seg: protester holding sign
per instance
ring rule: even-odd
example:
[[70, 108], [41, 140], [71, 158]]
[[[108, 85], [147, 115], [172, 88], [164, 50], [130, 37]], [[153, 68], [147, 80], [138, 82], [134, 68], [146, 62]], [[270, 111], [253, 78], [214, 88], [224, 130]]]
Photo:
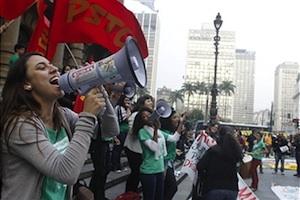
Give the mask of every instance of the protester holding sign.
[[278, 170], [278, 166], [280, 160], [281, 163], [281, 168], [280, 166], [281, 175], [284, 175], [284, 167], [285, 157], [289, 150], [288, 143], [287, 139], [285, 137], [281, 132], [273, 142], [273, 147], [275, 155], [275, 166], [274, 173], [276, 174]]
[[225, 126], [220, 128], [218, 140], [216, 145], [207, 150], [203, 156], [199, 161], [197, 165], [198, 173], [200, 173], [203, 180], [203, 200], [220, 200], [224, 199], [231, 200], [236, 200], [239, 191], [238, 186], [237, 168], [237, 164], [242, 160], [242, 150], [238, 142], [234, 136], [234, 130], [230, 127]]
[[[201, 195], [201, 187], [202, 182], [201, 178], [198, 173], [197, 168], [196, 166], [198, 162], [202, 157], [207, 150], [208, 149], [213, 146], [216, 145], [216, 141], [210, 136], [208, 134], [205, 130], [200, 130], [198, 134], [188, 152], [185, 157], [185, 162], [184, 160], [183, 166], [181, 170], [182, 173], [187, 173], [190, 178], [193, 182], [193, 187], [190, 195], [188, 196], [192, 196], [192, 199], [198, 199]], [[211, 124], [210, 122], [209, 127], [207, 130], [210, 134], [216, 136], [218, 131], [218, 125], [216, 124]]]

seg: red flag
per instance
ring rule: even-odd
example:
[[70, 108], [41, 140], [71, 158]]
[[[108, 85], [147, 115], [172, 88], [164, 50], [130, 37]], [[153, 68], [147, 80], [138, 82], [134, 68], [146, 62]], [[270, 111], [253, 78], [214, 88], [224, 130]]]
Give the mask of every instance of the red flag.
[[21, 15], [37, 1], [38, 0], [0, 0], [0, 16], [8, 20], [14, 19], [15, 18]]
[[37, 6], [37, 10], [39, 17], [34, 31], [29, 42], [28, 49], [28, 51], [32, 51], [39, 52], [44, 55], [46, 55], [48, 43], [48, 38], [49, 32], [50, 22], [44, 14], [44, 13], [47, 8], [47, 4], [42, 0], [43, 1], [38, 1]]
[[47, 56], [50, 60], [55, 52], [57, 43], [62, 42], [74, 43], [78, 42], [91, 43], [97, 43], [108, 49], [111, 53], [115, 53], [123, 46], [127, 36], [130, 35], [136, 39], [142, 54], [144, 58], [148, 56], [148, 50], [144, 35], [138, 22], [133, 13], [125, 8], [122, 4], [115, 0], [61, 0], [55, 1], [54, 14], [51, 23]]

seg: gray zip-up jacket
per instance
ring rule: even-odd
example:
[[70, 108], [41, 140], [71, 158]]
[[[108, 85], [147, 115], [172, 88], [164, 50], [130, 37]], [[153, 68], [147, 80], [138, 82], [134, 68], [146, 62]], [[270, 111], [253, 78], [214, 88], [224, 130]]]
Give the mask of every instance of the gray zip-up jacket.
[[[9, 142], [9, 148], [8, 150], [5, 142], [1, 140], [2, 150], [2, 192], [1, 196], [2, 200], [39, 200], [41, 196], [41, 189], [44, 176], [52, 177], [60, 182], [68, 185], [68, 199], [71, 199], [72, 191], [72, 185], [76, 183], [82, 168], [86, 159], [92, 136], [96, 133], [95, 129], [97, 122], [96, 116], [83, 112], [78, 115], [69, 109], [64, 108], [59, 110], [63, 113], [64, 118], [63, 122], [69, 137], [72, 134], [70, 142], [65, 152], [61, 154], [57, 151], [49, 141], [47, 137], [47, 132], [43, 123], [39, 117], [32, 117], [35, 126], [24, 119], [21, 117], [18, 119], [17, 126], [8, 128], [12, 131]], [[102, 117], [102, 124], [106, 124], [100, 129], [107, 134], [113, 136], [119, 133], [118, 121], [113, 109], [107, 109]], [[69, 131], [72, 130], [73, 134]]]

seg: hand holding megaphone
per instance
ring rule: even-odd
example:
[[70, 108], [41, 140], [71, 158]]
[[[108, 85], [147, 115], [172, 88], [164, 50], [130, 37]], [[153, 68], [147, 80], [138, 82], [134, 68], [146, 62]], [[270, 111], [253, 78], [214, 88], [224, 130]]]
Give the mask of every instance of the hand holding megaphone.
[[153, 121], [154, 121], [160, 118], [160, 117], [165, 118], [169, 117], [171, 115], [172, 111], [171, 107], [169, 106], [165, 100], [161, 99], [160, 99], [158, 100], [157, 100], [156, 104], [156, 108], [152, 114], [151, 113], [150, 120]]
[[110, 56], [99, 61], [86, 66], [80, 68], [76, 70], [72, 70], [64, 74], [59, 78], [58, 82], [61, 89], [68, 93], [72, 92], [77, 91], [81, 94], [85, 93], [95, 86], [111, 83], [126, 82], [135, 82], [139, 87], [143, 88], [146, 86], [147, 78], [145, 66], [144, 61], [142, 57], [139, 49], [136, 42], [133, 38], [129, 36], [126, 40], [124, 47], [116, 53]]
[[85, 97], [83, 111], [86, 112], [96, 115], [97, 115], [101, 112], [104, 112], [105, 110], [106, 103], [105, 94], [102, 92], [101, 92], [99, 88], [94, 88], [90, 90]]

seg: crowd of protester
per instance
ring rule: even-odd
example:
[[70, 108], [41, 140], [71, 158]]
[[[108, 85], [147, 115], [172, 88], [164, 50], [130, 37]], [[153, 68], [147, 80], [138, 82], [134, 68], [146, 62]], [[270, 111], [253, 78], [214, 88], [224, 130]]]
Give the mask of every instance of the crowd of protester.
[[[60, 89], [57, 81], [60, 75], [58, 68], [49, 63], [48, 59], [37, 53], [27, 53], [16, 60], [10, 69], [2, 92], [1, 111], [1, 199], [72, 199], [72, 185], [78, 182], [78, 178], [89, 153], [93, 164], [94, 170], [88, 187], [92, 192], [95, 200], [103, 200], [108, 199], [105, 194], [105, 186], [108, 173], [112, 172], [117, 173], [127, 170], [122, 161], [122, 155], [126, 156], [130, 170], [123, 193], [131, 193], [139, 196], [138, 186], [142, 185], [142, 194], [144, 200], [171, 200], [178, 190], [175, 174], [174, 160], [184, 160], [186, 151], [192, 144], [198, 133], [194, 133], [191, 129], [186, 128], [186, 114], [178, 112], [172, 108], [170, 116], [163, 118], [153, 118], [155, 110], [155, 99], [150, 95], [140, 96], [135, 102], [132, 96], [126, 96], [121, 89], [115, 90], [116, 87], [123, 88], [126, 83], [114, 83], [92, 88], [87, 94], [83, 95], [77, 93], [65, 94]], [[250, 188], [254, 191], [258, 190], [259, 183], [258, 166], [263, 174], [262, 158], [274, 156], [275, 160], [274, 175], [279, 171], [284, 175], [286, 156], [295, 155], [297, 166], [296, 177], [300, 177], [300, 133], [288, 138], [282, 133], [278, 134], [264, 133], [259, 130], [255, 130], [249, 135], [245, 135], [242, 130], [235, 130], [230, 127], [222, 126], [217, 122], [211, 122], [205, 132], [216, 141], [216, 145], [207, 150], [197, 164], [198, 178], [202, 185], [201, 198], [206, 200], [215, 199], [236, 199], [238, 192], [238, 179], [237, 175], [244, 153], [252, 156], [250, 171], [252, 181]], [[73, 68], [66, 66], [60, 74], [66, 73]]]

